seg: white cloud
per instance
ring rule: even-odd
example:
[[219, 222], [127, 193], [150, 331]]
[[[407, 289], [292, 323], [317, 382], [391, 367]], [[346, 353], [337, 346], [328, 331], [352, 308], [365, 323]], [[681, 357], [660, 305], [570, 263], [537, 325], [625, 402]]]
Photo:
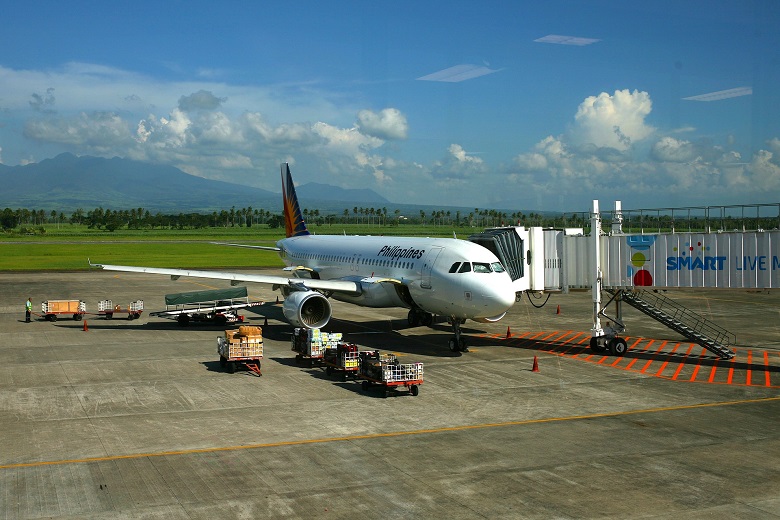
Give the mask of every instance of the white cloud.
[[668, 136], [662, 138], [653, 145], [652, 150], [652, 154], [655, 159], [666, 162], [689, 162], [696, 158], [696, 149], [690, 141], [680, 140]]
[[434, 163], [430, 170], [432, 176], [446, 182], [452, 182], [457, 181], [461, 183], [466, 179], [477, 179], [487, 171], [484, 162], [481, 158], [468, 154], [464, 148], [458, 144], [451, 144], [447, 149], [448, 155], [443, 159]]
[[603, 92], [597, 96], [589, 96], [580, 105], [575, 116], [575, 121], [569, 132], [569, 137], [575, 146], [592, 145], [598, 147], [608, 147], [623, 151], [628, 149], [632, 144], [644, 139], [655, 130], [645, 123], [645, 119], [652, 109], [652, 103], [648, 92], [630, 91], [626, 89], [617, 91], [612, 95]]
[[215, 110], [221, 106], [228, 98], [218, 98], [211, 92], [202, 89], [188, 96], [181, 96], [178, 105], [180, 109], [184, 111], [203, 110]]
[[94, 112], [90, 114], [82, 113], [72, 117], [35, 119], [27, 122], [24, 131], [26, 137], [37, 140], [81, 147], [94, 153], [122, 149], [132, 142], [132, 133], [131, 128], [126, 121], [116, 114], [105, 112]]
[[765, 150], [759, 150], [754, 156], [748, 167], [750, 177], [747, 184], [751, 189], [772, 193], [776, 196], [780, 191], [780, 166], [773, 152]]
[[643, 207], [664, 205], [674, 196], [709, 203], [750, 203], [780, 194], [780, 138], [768, 140], [764, 150], [741, 154], [727, 136], [701, 138], [702, 130], [684, 123], [663, 133], [648, 124], [653, 105], [648, 92], [624, 90], [590, 96], [571, 108], [571, 123], [565, 131], [542, 138], [532, 148], [516, 150], [502, 157], [469, 153], [470, 146], [483, 146], [467, 140], [444, 141], [432, 158], [421, 160], [419, 153], [431, 153], [428, 137], [413, 134], [406, 115], [396, 108], [364, 109], [346, 95], [316, 91], [316, 84], [236, 86], [199, 81], [184, 83], [166, 83], [117, 69], [86, 64], [70, 64], [56, 71], [16, 71], [0, 67], [4, 120], [16, 122], [0, 127], [3, 159], [20, 163], [37, 158], [7, 139], [14, 127], [36, 146], [28, 148], [125, 157], [173, 165], [195, 175], [278, 190], [278, 162], [288, 161], [296, 165], [296, 180], [371, 187], [395, 202], [480, 205], [490, 200], [502, 200], [539, 209], [577, 210], [593, 198], [642, 201]]
[[394, 108], [385, 108], [378, 113], [368, 110], [361, 110], [358, 114], [357, 128], [363, 134], [385, 140], [402, 140], [407, 138], [408, 126], [406, 118], [400, 111]]

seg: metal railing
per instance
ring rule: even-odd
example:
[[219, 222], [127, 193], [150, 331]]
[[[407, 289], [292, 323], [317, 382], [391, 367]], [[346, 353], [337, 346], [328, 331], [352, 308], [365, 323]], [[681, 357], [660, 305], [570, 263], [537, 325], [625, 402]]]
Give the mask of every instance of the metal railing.
[[[730, 232], [761, 231], [775, 229], [780, 229], [780, 203], [765, 204], [727, 205], [645, 209], [621, 209], [623, 233], [663, 233], [686, 232]], [[601, 211], [602, 227], [606, 230], [615, 218], [615, 211]], [[579, 222], [588, 223], [589, 213], [577, 213]]]

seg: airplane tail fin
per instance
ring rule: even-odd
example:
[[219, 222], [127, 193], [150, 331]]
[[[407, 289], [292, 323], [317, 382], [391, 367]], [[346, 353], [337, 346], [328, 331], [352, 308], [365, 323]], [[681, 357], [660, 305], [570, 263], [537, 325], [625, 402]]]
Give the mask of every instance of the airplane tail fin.
[[306, 227], [297, 197], [291, 175], [288, 162], [282, 165], [282, 190], [284, 209], [284, 219], [285, 223], [286, 237], [302, 236], [310, 234]]

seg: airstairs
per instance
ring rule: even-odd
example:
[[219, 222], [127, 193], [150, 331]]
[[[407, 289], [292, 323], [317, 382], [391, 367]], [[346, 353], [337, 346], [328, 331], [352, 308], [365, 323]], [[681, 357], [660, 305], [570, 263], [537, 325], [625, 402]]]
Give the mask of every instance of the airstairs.
[[677, 332], [723, 359], [733, 359], [734, 353], [726, 346], [736, 343], [736, 335], [706, 319], [677, 302], [657, 292], [644, 290], [628, 291], [606, 289], [608, 293], [615, 295], [619, 292], [618, 298], [640, 311]]

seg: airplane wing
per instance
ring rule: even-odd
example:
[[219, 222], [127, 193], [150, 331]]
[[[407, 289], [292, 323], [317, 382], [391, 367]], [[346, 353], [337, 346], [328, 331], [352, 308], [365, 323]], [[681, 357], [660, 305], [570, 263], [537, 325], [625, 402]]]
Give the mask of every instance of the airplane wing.
[[230, 280], [232, 285], [243, 282], [248, 282], [278, 285], [302, 285], [307, 289], [357, 294], [361, 292], [358, 282], [341, 280], [323, 280], [304, 278], [290, 278], [282, 276], [237, 273], [233, 272], [209, 271], [163, 268], [129, 266], [102, 264], [94, 264], [90, 262], [91, 267], [112, 271], [133, 272], [168, 275], [174, 280], [184, 276], [213, 279]]
[[234, 247], [246, 248], [263, 250], [279, 252], [280, 248], [273, 246], [248, 245], [246, 244], [224, 243], [222, 242], [210, 242], [215, 245], [220, 245]]

